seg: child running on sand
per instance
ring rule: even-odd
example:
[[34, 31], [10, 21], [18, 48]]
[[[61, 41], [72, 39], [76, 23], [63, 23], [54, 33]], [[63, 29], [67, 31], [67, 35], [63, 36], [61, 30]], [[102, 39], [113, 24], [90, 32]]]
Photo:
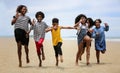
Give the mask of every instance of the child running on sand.
[[109, 27], [107, 23], [104, 23], [105, 27], [100, 25], [102, 22], [100, 19], [96, 19], [95, 22], [95, 26], [96, 26], [93, 30], [93, 32], [92, 37], [95, 38], [95, 45], [96, 55], [98, 65], [100, 62], [100, 52], [104, 54], [106, 50], [106, 46], [105, 35], [104, 31], [108, 31], [109, 29]]
[[74, 29], [74, 27], [67, 27], [59, 26], [59, 19], [57, 18], [53, 18], [52, 21], [52, 25], [54, 25], [45, 31], [48, 31], [46, 32], [51, 31], [52, 37], [52, 41], [55, 53], [56, 61], [56, 65], [57, 67], [59, 62], [59, 58], [60, 56], [60, 61], [63, 62], [63, 55], [61, 47], [62, 45], [61, 31], [61, 29]]
[[91, 64], [89, 63], [90, 53], [90, 46], [91, 38], [87, 35], [88, 29], [88, 25], [86, 23], [87, 17], [83, 14], [81, 14], [77, 16], [75, 20], [75, 26], [73, 27], [76, 27], [78, 31], [77, 34], [78, 48], [78, 50], [76, 56], [76, 65], [78, 65], [78, 59], [81, 58], [83, 47], [83, 40], [87, 42], [86, 44], [88, 45], [86, 45], [87, 47], [86, 51], [87, 49], [86, 56], [87, 62], [86, 63], [87, 65]]
[[19, 67], [22, 67], [22, 59], [21, 61], [22, 54], [22, 45], [24, 45], [26, 56], [26, 62], [29, 63], [30, 62], [29, 59], [29, 54], [28, 56], [29, 52], [28, 46], [29, 44], [29, 35], [27, 35], [27, 33], [29, 30], [29, 24], [33, 24], [31, 23], [31, 19], [27, 16], [26, 15], [27, 11], [27, 7], [24, 5], [19, 5], [16, 10], [16, 15], [14, 16], [12, 21], [11, 24], [14, 25], [14, 30], [15, 28], [14, 32], [15, 36], [16, 43], [17, 41], [18, 55], [19, 63]]
[[[94, 24], [94, 20], [93, 22], [92, 18], [87, 18], [86, 24], [87, 22], [89, 31], [87, 31], [87, 34], [91, 39], [92, 42], [92, 28]], [[91, 41], [89, 45], [88, 46], [87, 41], [83, 40], [83, 47], [81, 55], [79, 58], [79, 60], [82, 60], [82, 56], [84, 53], [86, 47], [86, 52], [88, 52], [88, 51], [87, 47], [91, 47]], [[87, 55], [86, 57], [86, 61], [88, 57], [89, 58]], [[90, 50], [89, 49], [89, 51], [90, 51]]]
[[[45, 60], [44, 50], [43, 47], [43, 43], [45, 36], [45, 29], [49, 27], [48, 26], [45, 22], [42, 21], [44, 18], [45, 17], [43, 12], [39, 11], [40, 12], [37, 12], [35, 16], [37, 20], [37, 22], [36, 24], [34, 19], [33, 21], [34, 25], [33, 25], [28, 33], [30, 33], [31, 30], [34, 30], [34, 38], [36, 46], [37, 53], [39, 60], [39, 67], [43, 66], [42, 65], [42, 61], [43, 60]], [[42, 59], [41, 61], [41, 55], [42, 53]]]

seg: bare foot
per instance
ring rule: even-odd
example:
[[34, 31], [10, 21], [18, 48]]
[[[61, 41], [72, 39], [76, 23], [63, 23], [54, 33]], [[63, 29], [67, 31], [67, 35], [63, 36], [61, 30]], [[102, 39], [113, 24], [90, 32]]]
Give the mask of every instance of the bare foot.
[[80, 62], [82, 59], [80, 56], [79, 58]]
[[63, 57], [61, 55], [60, 58], [61, 64], [63, 61]]
[[86, 65], [90, 65], [89, 61], [87, 64], [86, 62]]
[[97, 64], [100, 64], [100, 62], [101, 61], [97, 60]]
[[61, 58], [60, 60], [62, 64], [63, 60], [63, 59]]
[[29, 58], [26, 58], [26, 63], [29, 63], [30, 62]]
[[39, 63], [39, 67], [42, 67], [42, 65], [43, 64]]
[[19, 67], [22, 67], [22, 64], [20, 62]]
[[56, 63], [56, 66], [58, 66], [58, 60]]
[[77, 67], [79, 65], [77, 61], [75, 64]]
[[42, 60], [45, 60], [45, 56], [43, 54], [42, 56]]

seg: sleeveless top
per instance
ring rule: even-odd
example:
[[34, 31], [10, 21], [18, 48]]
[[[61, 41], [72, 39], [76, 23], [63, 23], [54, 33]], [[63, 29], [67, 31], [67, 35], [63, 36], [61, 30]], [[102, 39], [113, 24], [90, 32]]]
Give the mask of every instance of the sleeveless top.
[[58, 26], [57, 30], [52, 29], [51, 34], [52, 32], [52, 40], [53, 46], [55, 46], [59, 43], [57, 42], [62, 42], [61, 33], [60, 35], [60, 30], [61, 30], [59, 26]]

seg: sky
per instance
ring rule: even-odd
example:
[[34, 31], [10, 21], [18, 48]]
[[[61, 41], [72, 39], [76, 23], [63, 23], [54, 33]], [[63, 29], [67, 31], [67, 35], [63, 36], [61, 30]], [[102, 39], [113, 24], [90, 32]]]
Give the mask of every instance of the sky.
[[[62, 26], [74, 26], [74, 21], [76, 16], [80, 14], [84, 14], [88, 17], [94, 18], [92, 19], [94, 20], [100, 18], [102, 20], [102, 24], [100, 25], [104, 26], [104, 23], [108, 23], [110, 27], [110, 30], [106, 33], [106, 37], [120, 37], [120, 32], [119, 34], [120, 28], [120, 0], [0, 0], [0, 9], [1, 7], [0, 14], [0, 36], [14, 36], [14, 26], [11, 25], [11, 22], [12, 18], [16, 13], [16, 9], [18, 5], [26, 5], [28, 9], [28, 13], [25, 15], [27, 15], [32, 19], [36, 18], [35, 17], [35, 13], [38, 11], [40, 11], [44, 12], [45, 16], [44, 20], [49, 26], [53, 25], [51, 23], [53, 17], [59, 18], [59, 24]], [[61, 35], [66, 37], [67, 36], [76, 36], [76, 30], [70, 30], [66, 29], [68, 30], [63, 30], [61, 31]], [[51, 36], [49, 31], [49, 33], [47, 33], [47, 37]], [[33, 34], [31, 31], [31, 35]]]

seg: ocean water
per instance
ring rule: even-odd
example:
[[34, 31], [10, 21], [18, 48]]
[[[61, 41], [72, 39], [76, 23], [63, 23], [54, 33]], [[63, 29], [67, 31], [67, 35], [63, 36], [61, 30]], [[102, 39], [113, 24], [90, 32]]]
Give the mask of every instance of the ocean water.
[[[118, 42], [116, 41], [120, 42], [120, 37], [106, 37], [106, 41], [115, 41]], [[63, 38], [62, 36], [63, 40], [77, 40], [77, 36], [63, 36]], [[94, 39], [93, 38], [93, 40], [94, 40]]]
[[[62, 36], [62, 39], [65, 40], [77, 40], [77, 36]], [[116, 41], [120, 42], [120, 37], [106, 37], [106, 41]], [[46, 37], [46, 39], [51, 39], [51, 37]]]
[[[62, 39], [65, 40], [77, 40], [77, 36], [62, 36]], [[115, 41], [118, 42], [116, 41], [120, 42], [120, 37], [106, 37], [106, 41]], [[0, 38], [14, 38], [14, 36], [0, 36]], [[45, 39], [47, 39], [51, 40], [51, 36], [46, 36]], [[30, 38], [33, 38], [33, 36], [30, 36]]]

